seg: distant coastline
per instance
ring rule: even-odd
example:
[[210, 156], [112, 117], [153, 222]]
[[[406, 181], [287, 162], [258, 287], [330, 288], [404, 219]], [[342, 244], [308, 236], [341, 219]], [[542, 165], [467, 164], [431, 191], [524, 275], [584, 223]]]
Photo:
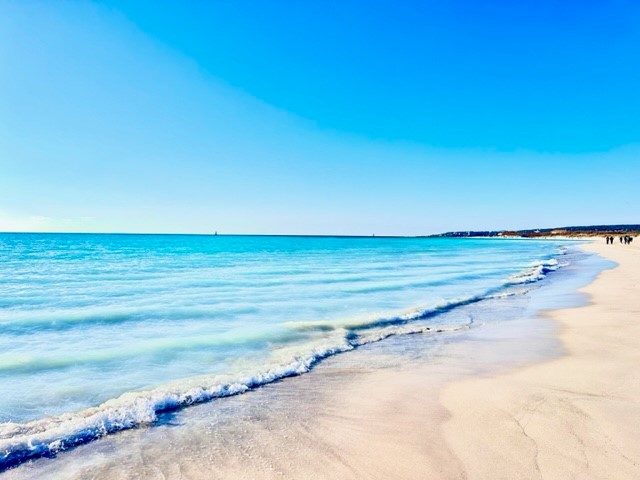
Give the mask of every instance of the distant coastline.
[[42, 234], [55, 235], [110, 235], [115, 236], [119, 235], [172, 236], [197, 236], [252, 237], [294, 237], [307, 238], [353, 238], [357, 239], [370, 238], [388, 239], [393, 238], [472, 238], [498, 237], [515, 238], [579, 238], [623, 235], [640, 236], [640, 224], [622, 224], [618, 225], [600, 225], [526, 229], [522, 230], [471, 230], [451, 231], [442, 233], [423, 235], [384, 235], [314, 234], [276, 233], [269, 234], [261, 233], [222, 233], [217, 232], [208, 233], [198, 232], [192, 233], [182, 232], [54, 232], [0, 231], [0, 234], [15, 234], [38, 235]]
[[528, 238], [553, 237], [569, 237], [573, 238], [596, 237], [625, 234], [635, 236], [640, 235], [640, 224], [626, 224], [622, 225], [605, 225], [577, 226], [550, 228], [519, 230], [476, 231], [461, 231], [449, 232], [433, 235], [431, 237], [459, 238], [464, 237], [505, 237]]

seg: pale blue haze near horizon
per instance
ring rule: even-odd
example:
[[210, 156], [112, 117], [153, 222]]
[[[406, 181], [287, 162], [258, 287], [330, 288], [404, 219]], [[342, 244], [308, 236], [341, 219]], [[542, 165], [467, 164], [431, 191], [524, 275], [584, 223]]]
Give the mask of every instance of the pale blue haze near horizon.
[[0, 231], [186, 232], [417, 235], [450, 230], [517, 228], [609, 223], [638, 223], [640, 163], [640, 4], [631, 1], [505, 2], [284, 2], [16, 1], [0, 1]]

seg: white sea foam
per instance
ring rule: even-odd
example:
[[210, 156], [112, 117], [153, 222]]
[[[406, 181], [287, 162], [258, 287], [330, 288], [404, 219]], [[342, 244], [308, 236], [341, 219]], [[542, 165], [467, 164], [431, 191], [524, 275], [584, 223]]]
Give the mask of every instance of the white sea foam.
[[378, 342], [391, 336], [424, 333], [440, 333], [458, 331], [468, 326], [443, 327], [417, 326], [388, 326], [362, 335], [346, 332], [336, 344], [311, 349], [290, 359], [287, 363], [274, 365], [263, 371], [248, 376], [233, 378], [218, 376], [196, 380], [190, 380], [143, 392], [128, 392], [101, 405], [78, 412], [65, 414], [21, 424], [10, 422], [0, 424], [0, 470], [34, 457], [50, 455], [79, 444], [84, 443], [111, 433], [155, 422], [160, 413], [215, 399], [236, 395], [281, 379], [308, 373], [320, 360], [371, 343]]
[[522, 284], [535, 282], [544, 279], [548, 273], [557, 270], [560, 266], [558, 261], [552, 258], [552, 259], [541, 260], [532, 264], [529, 268], [511, 277], [508, 283], [513, 284]]
[[[381, 341], [392, 336], [428, 333], [432, 334], [453, 332], [468, 328], [470, 324], [452, 326], [414, 325], [410, 323], [453, 308], [482, 300], [489, 297], [498, 298], [489, 294], [485, 296], [473, 296], [442, 303], [427, 309], [414, 309], [394, 317], [380, 318], [373, 321], [330, 325], [332, 329], [342, 332], [339, 340], [332, 344], [320, 346], [294, 356], [287, 362], [274, 365], [267, 369], [251, 375], [234, 378], [222, 376], [187, 380], [152, 390], [140, 392], [128, 392], [101, 405], [75, 413], [65, 414], [21, 424], [9, 422], [0, 425], [0, 469], [19, 463], [27, 459], [52, 454], [111, 433], [155, 422], [160, 413], [215, 399], [236, 395], [287, 377], [300, 375], [309, 372], [320, 360], [364, 345]], [[293, 328], [329, 328], [326, 322], [308, 322], [304, 325], [288, 324]], [[517, 293], [503, 293], [508, 295]]]

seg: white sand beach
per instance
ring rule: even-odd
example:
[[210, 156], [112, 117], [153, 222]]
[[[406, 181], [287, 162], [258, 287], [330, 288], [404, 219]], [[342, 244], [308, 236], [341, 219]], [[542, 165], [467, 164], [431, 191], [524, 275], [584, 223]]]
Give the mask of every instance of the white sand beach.
[[559, 335], [567, 354], [561, 358], [494, 377], [469, 380], [447, 386], [441, 396], [443, 406], [452, 416], [443, 425], [445, 438], [468, 479], [528, 478], [563, 479], [571, 478], [598, 479], [640, 479], [640, 316], [640, 246], [606, 245], [602, 242], [585, 247], [617, 262], [618, 268], [602, 272], [596, 280], [583, 290], [590, 295], [590, 304], [584, 307], [554, 311], [548, 314], [560, 325]]

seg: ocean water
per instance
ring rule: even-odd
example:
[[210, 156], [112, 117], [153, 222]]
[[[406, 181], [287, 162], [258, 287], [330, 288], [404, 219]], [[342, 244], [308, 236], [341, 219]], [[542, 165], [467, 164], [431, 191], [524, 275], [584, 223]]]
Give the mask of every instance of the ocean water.
[[544, 240], [211, 236], [146, 235], [0, 234], [0, 471], [27, 459], [50, 454], [117, 431], [155, 422], [162, 412], [224, 396], [238, 394], [284, 377], [302, 374], [326, 357], [399, 335], [419, 334], [436, 336], [471, 327], [475, 321], [468, 306], [522, 294], [575, 259], [574, 242]]

